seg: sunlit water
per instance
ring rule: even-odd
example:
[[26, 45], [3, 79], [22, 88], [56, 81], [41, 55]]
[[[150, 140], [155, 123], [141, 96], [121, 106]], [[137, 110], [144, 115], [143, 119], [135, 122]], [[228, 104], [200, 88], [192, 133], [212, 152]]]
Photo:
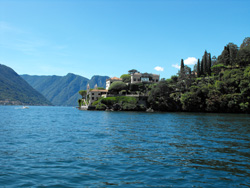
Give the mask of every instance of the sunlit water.
[[150, 113], [128, 112], [114, 112], [80, 111], [74, 108], [66, 107], [31, 107], [27, 109], [11, 106], [0, 106], [0, 187], [250, 187], [250, 115], [186, 113]]

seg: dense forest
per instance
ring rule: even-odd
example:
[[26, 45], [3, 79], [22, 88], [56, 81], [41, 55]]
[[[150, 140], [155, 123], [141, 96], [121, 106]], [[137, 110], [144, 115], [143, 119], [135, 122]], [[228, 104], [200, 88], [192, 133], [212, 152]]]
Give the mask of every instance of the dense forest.
[[203, 57], [199, 59], [192, 71], [190, 67], [185, 65], [183, 60], [180, 61], [181, 67], [177, 75], [172, 76], [170, 79], [163, 79], [159, 82], [155, 84], [148, 84], [144, 83], [130, 84], [129, 78], [130, 78], [129, 74], [122, 75], [123, 83], [114, 82], [109, 88], [109, 92], [121, 95], [132, 94], [138, 94], [141, 96], [135, 99], [132, 97], [121, 97], [121, 96], [102, 98], [95, 102], [96, 109], [103, 110], [116, 107], [115, 109], [122, 110], [142, 110], [151, 109], [155, 111], [177, 111], [200, 112], [216, 112], [239, 113], [250, 113], [250, 39], [248, 36], [239, 47], [235, 44], [231, 43], [227, 44], [219, 57], [211, 56], [212, 55], [205, 50]]

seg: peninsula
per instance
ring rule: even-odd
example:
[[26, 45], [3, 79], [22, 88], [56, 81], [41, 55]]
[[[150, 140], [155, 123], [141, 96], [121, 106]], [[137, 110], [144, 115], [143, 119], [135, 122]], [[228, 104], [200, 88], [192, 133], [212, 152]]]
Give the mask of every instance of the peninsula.
[[159, 75], [145, 73], [141, 73], [134, 69], [128, 71], [128, 74], [124, 74], [119, 78], [115, 77], [106, 80], [106, 88], [100, 88], [96, 85], [94, 89], [89, 88], [84, 91], [79, 91], [83, 98], [78, 100], [80, 109], [108, 110], [115, 111], [177, 111], [200, 112], [246, 113], [250, 113], [250, 38], [246, 37], [240, 47], [232, 43], [227, 44], [221, 54], [218, 58], [205, 51], [203, 57], [199, 59], [193, 70], [184, 63], [182, 58], [178, 74], [173, 76], [169, 79], [161, 79]]

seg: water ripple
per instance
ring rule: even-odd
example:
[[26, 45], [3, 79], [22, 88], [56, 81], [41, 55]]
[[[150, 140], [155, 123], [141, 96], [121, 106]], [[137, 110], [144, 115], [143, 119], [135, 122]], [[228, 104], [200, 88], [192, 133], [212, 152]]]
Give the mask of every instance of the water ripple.
[[250, 187], [250, 138], [249, 115], [182, 113], [148, 113], [79, 111], [75, 109], [66, 107], [31, 107], [27, 110], [9, 106], [5, 107], [0, 106], [0, 183], [1, 187]]

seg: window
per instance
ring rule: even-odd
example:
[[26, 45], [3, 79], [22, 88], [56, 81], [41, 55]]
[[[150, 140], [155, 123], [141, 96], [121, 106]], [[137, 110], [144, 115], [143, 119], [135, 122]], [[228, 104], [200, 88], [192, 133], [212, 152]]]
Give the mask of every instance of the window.
[[134, 78], [134, 81], [136, 81], [136, 78]]
[[92, 97], [92, 100], [94, 100], [94, 97]]
[[144, 82], [149, 82], [149, 78], [144, 78], [146, 77], [143, 78], [142, 76], [141, 81]]
[[156, 79], [156, 82], [158, 82], [158, 79]]

